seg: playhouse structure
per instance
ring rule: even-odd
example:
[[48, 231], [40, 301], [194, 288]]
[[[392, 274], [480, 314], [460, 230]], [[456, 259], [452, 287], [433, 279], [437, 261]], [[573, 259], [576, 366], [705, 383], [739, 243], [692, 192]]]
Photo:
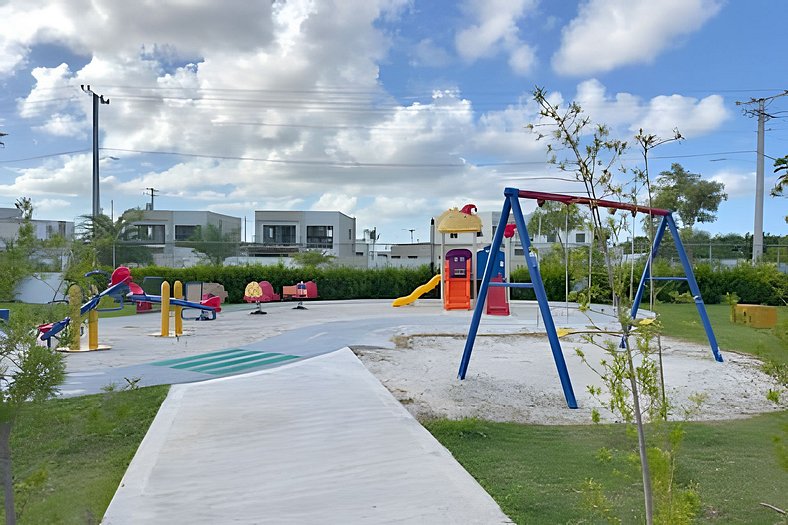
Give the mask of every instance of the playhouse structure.
[[[441, 214], [435, 221], [437, 230], [441, 233], [442, 286], [441, 293], [445, 310], [470, 310], [476, 297], [477, 279], [481, 277], [480, 269], [484, 268], [492, 253], [495, 253], [493, 264], [496, 270], [495, 277], [501, 282], [505, 279], [503, 254], [500, 250], [492, 252], [489, 246], [478, 251], [475, 238], [482, 230], [482, 220], [474, 213], [478, 210], [474, 204], [467, 204], [461, 209], [453, 208]], [[488, 295], [487, 313], [493, 315], [509, 315], [509, 309], [505, 290], [501, 288], [501, 292]], [[454, 248], [446, 251], [445, 237], [448, 234], [473, 233], [472, 248]]]
[[[495, 269], [493, 281], [504, 282], [508, 279], [508, 269], [505, 265], [504, 251], [498, 250], [492, 253], [490, 245], [477, 250], [477, 236], [481, 235], [483, 225], [480, 217], [474, 213], [478, 210], [474, 204], [467, 204], [462, 209], [452, 208], [442, 213], [435, 221], [436, 228], [441, 234], [440, 251], [441, 273], [415, 289], [411, 294], [395, 299], [391, 305], [397, 307], [411, 304], [421, 296], [441, 284], [440, 294], [445, 310], [470, 310], [473, 306], [482, 272], [490, 258]], [[492, 291], [486, 298], [486, 312], [490, 315], [509, 315], [508, 289], [503, 288]], [[451, 234], [472, 234], [472, 242], [447, 250], [446, 233]]]

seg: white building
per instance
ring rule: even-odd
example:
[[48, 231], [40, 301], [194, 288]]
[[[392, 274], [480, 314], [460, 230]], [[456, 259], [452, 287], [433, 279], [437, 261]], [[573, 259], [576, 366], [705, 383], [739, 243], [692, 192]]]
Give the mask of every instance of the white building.
[[[56, 236], [62, 237], [66, 239], [73, 239], [74, 233], [74, 222], [70, 221], [60, 221], [32, 219], [32, 223], [36, 239], [41, 240], [49, 240]], [[5, 239], [15, 239], [23, 221], [22, 216], [22, 211], [16, 208], [0, 208], [0, 249], [5, 249]]]
[[236, 243], [240, 244], [241, 218], [205, 211], [144, 210], [142, 219], [131, 224], [136, 230], [137, 235], [135, 241], [150, 248], [153, 254], [155, 264], [174, 267], [181, 267], [192, 266], [201, 262], [202, 257], [190, 248], [176, 246], [177, 241], [186, 241], [192, 239], [194, 235], [210, 225], [216, 227], [221, 234]]
[[254, 238], [254, 245], [249, 247], [249, 255], [257, 257], [285, 257], [292, 253], [307, 250], [320, 250], [337, 258], [337, 264], [354, 265], [361, 265], [357, 259], [366, 258], [364, 253], [359, 257], [356, 252], [356, 219], [336, 211], [283, 211], [255, 211]]

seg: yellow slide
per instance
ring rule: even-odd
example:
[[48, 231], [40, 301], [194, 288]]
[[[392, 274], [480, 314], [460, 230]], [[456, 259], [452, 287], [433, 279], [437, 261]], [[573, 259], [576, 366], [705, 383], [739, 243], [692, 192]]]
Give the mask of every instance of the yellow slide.
[[434, 276], [427, 283], [417, 287], [412, 293], [406, 296], [395, 299], [392, 304], [393, 308], [412, 303], [422, 295], [428, 292], [437, 286], [441, 279], [441, 275], [439, 274]]

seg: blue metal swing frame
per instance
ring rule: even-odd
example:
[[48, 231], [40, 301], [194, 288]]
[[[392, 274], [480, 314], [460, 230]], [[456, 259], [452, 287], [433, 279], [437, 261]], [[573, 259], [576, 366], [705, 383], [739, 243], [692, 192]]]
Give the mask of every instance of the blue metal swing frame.
[[666, 229], [671, 231], [686, 277], [658, 278], [663, 279], [686, 280], [692, 293], [715, 359], [721, 363], [722, 358], [693, 272], [670, 211], [641, 207], [613, 201], [593, 200], [588, 198], [526, 191], [508, 187], [504, 189], [504, 200], [500, 218], [489, 252], [495, 255], [502, 246], [504, 232], [511, 212], [513, 214], [523, 249], [523, 253], [532, 283], [490, 282], [495, 265], [490, 263], [495, 257], [489, 257], [483, 275], [457, 377], [462, 381], [466, 375], [489, 287], [494, 286], [513, 288], [533, 288], [536, 296], [567, 405], [571, 409], [578, 407], [555, 325], [550, 309], [537, 259], [531, 253], [531, 243], [520, 204], [520, 198], [533, 198], [539, 200], [555, 200], [567, 204], [576, 203], [662, 215], [662, 220], [657, 231], [649, 258], [640, 281], [631, 312], [632, 319], [636, 317], [647, 282], [650, 278], [651, 263], [656, 255]]

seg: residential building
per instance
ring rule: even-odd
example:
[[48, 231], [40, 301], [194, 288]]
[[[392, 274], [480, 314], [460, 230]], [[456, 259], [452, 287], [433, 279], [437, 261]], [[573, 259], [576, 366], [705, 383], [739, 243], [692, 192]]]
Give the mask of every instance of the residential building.
[[[35, 237], [39, 240], [48, 240], [58, 236], [68, 239], [72, 239], [74, 235], [74, 221], [63, 221], [32, 219], [32, 223]], [[16, 208], [0, 208], [0, 249], [5, 249], [5, 239], [12, 239], [16, 238], [22, 221], [22, 211]]]
[[175, 243], [191, 240], [210, 225], [216, 227], [222, 236], [226, 236], [233, 242], [240, 246], [241, 218], [230, 216], [208, 211], [145, 210], [141, 219], [132, 223], [132, 227], [136, 229], [136, 238], [134, 242], [145, 245], [151, 249], [155, 264], [176, 267], [191, 266], [199, 263], [202, 257], [191, 248], [185, 247], [180, 247]]
[[255, 211], [254, 244], [249, 247], [249, 255], [257, 257], [285, 257], [295, 252], [307, 250], [320, 250], [337, 258], [338, 264], [357, 265], [357, 258], [364, 257], [356, 255], [356, 219], [337, 211], [269, 211]]

